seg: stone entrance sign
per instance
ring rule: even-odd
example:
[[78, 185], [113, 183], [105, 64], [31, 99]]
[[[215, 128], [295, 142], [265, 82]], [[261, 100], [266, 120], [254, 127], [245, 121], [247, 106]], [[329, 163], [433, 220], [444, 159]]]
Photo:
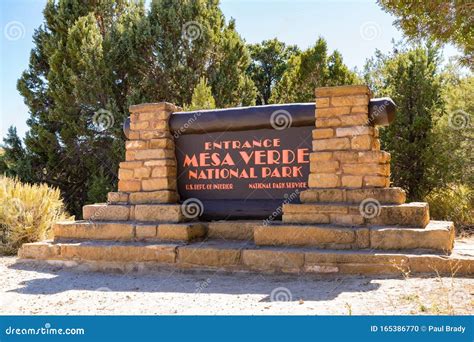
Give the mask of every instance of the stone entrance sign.
[[359, 85], [315, 89], [316, 104], [295, 104], [189, 112], [166, 102], [131, 106], [127, 136], [125, 161], [120, 163], [118, 191], [108, 193], [108, 202], [83, 206], [83, 220], [59, 222], [54, 225], [54, 240], [22, 245], [19, 258], [61, 261], [67, 263], [84, 263], [96, 269], [140, 269], [151, 267], [201, 268], [224, 270], [243, 270], [294, 273], [323, 273], [400, 274], [400, 270], [407, 272], [429, 272], [435, 270], [440, 274], [474, 274], [474, 259], [454, 254], [441, 258], [453, 250], [455, 229], [453, 222], [431, 221], [428, 203], [407, 203], [404, 189], [390, 186], [390, 154], [380, 149], [379, 126], [389, 124], [394, 115], [394, 103], [387, 99], [372, 100], [368, 87]]

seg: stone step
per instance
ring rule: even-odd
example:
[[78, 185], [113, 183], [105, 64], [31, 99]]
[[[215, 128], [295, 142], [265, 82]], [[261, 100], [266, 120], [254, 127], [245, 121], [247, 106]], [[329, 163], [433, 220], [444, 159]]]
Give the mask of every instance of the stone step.
[[429, 223], [429, 208], [427, 203], [415, 202], [397, 205], [384, 205], [374, 201], [370, 200], [357, 205], [342, 203], [314, 203], [292, 204], [284, 204], [282, 221], [285, 223], [316, 224], [334, 224], [352, 226], [364, 225], [367, 226], [383, 226], [388, 225], [423, 228]]
[[369, 249], [392, 250], [423, 249], [450, 253], [453, 247], [455, 231], [453, 222], [437, 221], [431, 221], [424, 229], [418, 228], [383, 227], [361, 227], [353, 228], [330, 225], [294, 225], [280, 224], [255, 226], [254, 239], [256, 245], [263, 246], [312, 246], [320, 248], [341, 249]]
[[429, 254], [418, 252], [376, 252], [372, 250], [355, 251], [349, 250], [323, 250], [315, 248], [275, 247], [260, 247], [248, 242], [225, 242], [216, 240], [186, 244], [169, 243], [112, 242], [108, 241], [81, 241], [62, 243], [49, 242], [27, 243], [22, 246], [19, 252], [19, 258], [24, 261], [28, 259], [45, 260], [49, 263], [99, 270], [144, 270], [164, 267], [182, 269], [192, 268], [237, 271], [308, 273], [362, 274], [366, 275], [381, 274], [393, 274], [400, 275], [405, 272], [455, 275], [474, 275], [474, 254], [464, 255], [455, 253], [450, 256], [434, 253]]
[[403, 204], [406, 200], [406, 194], [403, 189], [396, 187], [390, 188], [372, 188], [350, 189], [343, 189], [339, 188], [329, 189], [308, 189], [300, 193], [300, 199], [302, 203], [316, 203], [320, 202], [333, 203], [349, 203], [358, 204], [368, 199], [373, 199], [382, 204]]
[[178, 204], [139, 204], [135, 205], [119, 204], [110, 204], [103, 203], [99, 204], [84, 205], [83, 209], [83, 217], [85, 220], [96, 221], [126, 221], [133, 220], [145, 222], [176, 223], [192, 220], [194, 213], [192, 210], [188, 211], [189, 206], [185, 206]]
[[206, 235], [206, 225], [199, 223], [174, 223], [176, 224], [152, 222], [147, 223], [132, 221], [89, 221], [84, 220], [80, 221], [65, 221], [55, 223], [53, 227], [55, 241], [68, 240], [101, 240], [124, 241], [156, 240], [167, 241], [182, 241], [186, 242], [205, 237]]

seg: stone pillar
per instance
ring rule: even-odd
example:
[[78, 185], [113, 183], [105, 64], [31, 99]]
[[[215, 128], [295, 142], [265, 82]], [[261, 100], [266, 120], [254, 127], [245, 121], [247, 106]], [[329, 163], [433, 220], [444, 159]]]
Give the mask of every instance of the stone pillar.
[[380, 150], [380, 142], [378, 136], [378, 129], [369, 124], [369, 109], [370, 92], [367, 86], [346, 86], [342, 87], [316, 88], [316, 128], [313, 132], [313, 152], [310, 157], [310, 167], [309, 188], [355, 188], [388, 187], [390, 183], [390, 155]]
[[390, 187], [390, 154], [380, 150], [378, 128], [373, 126], [369, 117], [369, 104], [371, 93], [366, 85], [330, 87], [316, 89], [315, 128], [313, 132], [313, 151], [310, 155], [310, 173], [308, 181], [309, 188], [300, 195], [301, 204], [284, 204], [283, 209], [283, 221], [289, 223], [322, 223], [354, 226], [363, 225], [389, 225], [424, 228], [429, 223], [429, 212], [427, 203], [411, 203], [405, 204], [406, 196], [402, 189]]
[[168, 102], [137, 104], [130, 107], [130, 131], [126, 146], [126, 156], [125, 161], [120, 163], [119, 172], [118, 192], [109, 193], [108, 200], [112, 203], [149, 204], [178, 203], [177, 184], [177, 166], [174, 141], [169, 129], [169, 118], [172, 113], [182, 109]]

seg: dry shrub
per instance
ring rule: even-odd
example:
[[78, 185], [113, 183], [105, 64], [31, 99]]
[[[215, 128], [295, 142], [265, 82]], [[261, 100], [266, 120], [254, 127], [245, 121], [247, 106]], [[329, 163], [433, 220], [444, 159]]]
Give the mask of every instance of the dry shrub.
[[0, 253], [5, 254], [11, 254], [16, 253], [23, 243], [33, 242], [47, 239], [52, 237], [52, 224], [56, 221], [66, 219], [68, 215], [65, 211], [64, 206], [59, 189], [52, 188], [45, 184], [35, 185], [21, 183], [19, 180], [0, 176]]

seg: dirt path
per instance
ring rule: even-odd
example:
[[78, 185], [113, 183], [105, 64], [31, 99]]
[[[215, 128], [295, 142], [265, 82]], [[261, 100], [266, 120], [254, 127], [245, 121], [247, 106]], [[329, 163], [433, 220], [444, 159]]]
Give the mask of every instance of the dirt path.
[[229, 274], [209, 272], [180, 272], [165, 270], [149, 274], [130, 273], [124, 274], [82, 272], [71, 269], [28, 263], [16, 264], [14, 257], [1, 257], [0, 262], [0, 314], [52, 314], [56, 315], [79, 314], [177, 314], [181, 315], [220, 314], [238, 315], [295, 314], [312, 315], [335, 314], [474, 314], [474, 278], [431, 277], [415, 278], [394, 277], [328, 276], [265, 275], [250, 273]]

